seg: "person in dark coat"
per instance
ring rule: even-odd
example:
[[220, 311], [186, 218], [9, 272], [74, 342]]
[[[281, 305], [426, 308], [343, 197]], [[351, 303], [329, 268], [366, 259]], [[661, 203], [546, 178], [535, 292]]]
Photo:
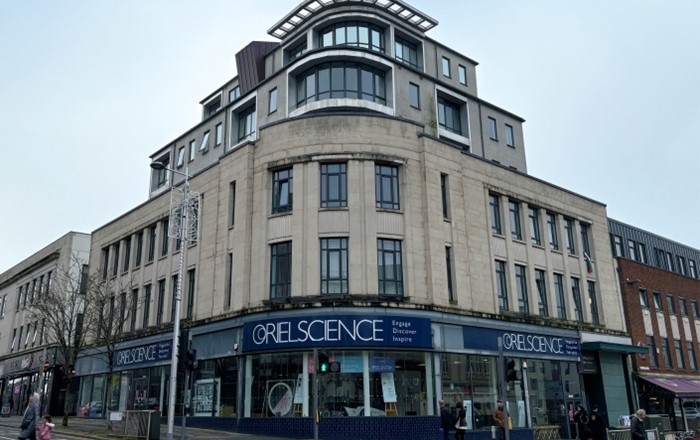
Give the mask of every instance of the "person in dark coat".
[[466, 413], [462, 402], [458, 402], [456, 405], [456, 417], [459, 423], [458, 427], [456, 427], [455, 436], [455, 440], [464, 440], [465, 435], [466, 431]]
[[643, 422], [646, 416], [646, 413], [644, 409], [639, 409], [636, 413], [632, 418], [630, 427], [631, 435], [632, 440], [646, 440], [646, 432]]
[[606, 435], [605, 426], [602, 416], [599, 412], [599, 408], [597, 405], [593, 405], [591, 414], [590, 415], [590, 420], [588, 425], [591, 431], [593, 440], [605, 440]]
[[585, 409], [582, 404], [578, 403], [576, 405], [576, 411], [574, 415], [574, 421], [576, 425], [577, 429], [578, 439], [583, 440], [588, 440], [592, 438], [592, 433], [588, 425], [590, 421], [589, 417]]
[[20, 427], [21, 431], [18, 438], [21, 440], [29, 439], [36, 440], [36, 425], [43, 423], [43, 422], [40, 416], [40, 412], [39, 408], [40, 398], [39, 394], [35, 392], [30, 398], [26, 409], [24, 413], [23, 419]]
[[440, 414], [440, 428], [443, 433], [444, 440], [449, 440], [449, 432], [453, 427], [453, 423], [449, 407], [446, 406], [444, 400], [439, 400]]

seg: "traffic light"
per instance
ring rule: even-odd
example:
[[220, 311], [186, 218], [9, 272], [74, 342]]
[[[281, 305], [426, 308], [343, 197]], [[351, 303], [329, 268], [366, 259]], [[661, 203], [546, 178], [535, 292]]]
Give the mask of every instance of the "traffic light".
[[318, 359], [319, 363], [318, 367], [318, 371], [320, 374], [333, 373], [340, 373], [341, 371], [340, 363], [335, 361], [330, 361], [328, 354], [325, 352], [318, 352]]
[[197, 353], [196, 349], [190, 349], [186, 351], [185, 356], [185, 365], [188, 370], [192, 370], [196, 369], [197, 365]]
[[519, 380], [518, 373], [516, 366], [515, 360], [508, 358], [510, 359], [506, 359], [506, 381], [509, 382], [513, 382]]

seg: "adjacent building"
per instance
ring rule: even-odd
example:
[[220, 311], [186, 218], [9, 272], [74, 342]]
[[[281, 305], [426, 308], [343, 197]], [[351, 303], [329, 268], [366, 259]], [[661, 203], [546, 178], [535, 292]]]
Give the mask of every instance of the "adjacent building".
[[70, 372], [62, 360], [56, 347], [46, 339], [45, 320], [36, 320], [32, 312], [32, 305], [37, 302], [51, 289], [69, 288], [69, 280], [79, 280], [87, 266], [90, 248], [90, 234], [70, 232], [6, 271], [0, 274], [0, 378], [2, 386], [2, 415], [22, 414], [32, 392], [40, 392], [42, 396], [42, 412], [62, 416], [66, 382], [70, 376]]
[[699, 368], [700, 346], [700, 282], [696, 265], [700, 262], [700, 251], [653, 234], [610, 218], [609, 225], [613, 253], [616, 257], [616, 263], [630, 335], [634, 344], [647, 350], [633, 357], [636, 388], [640, 406], [646, 408], [650, 414], [668, 415], [668, 427], [675, 430], [692, 430], [698, 427], [697, 408], [700, 404], [700, 372]]

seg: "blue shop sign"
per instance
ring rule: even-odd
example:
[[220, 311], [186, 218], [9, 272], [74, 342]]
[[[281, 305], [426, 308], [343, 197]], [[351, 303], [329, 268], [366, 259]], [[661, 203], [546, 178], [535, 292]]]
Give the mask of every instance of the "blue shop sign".
[[431, 321], [425, 318], [386, 316], [334, 315], [315, 317], [295, 317], [257, 321], [244, 324], [243, 350], [283, 349], [309, 347], [385, 347], [432, 348]]
[[581, 353], [579, 339], [575, 338], [531, 333], [474, 327], [463, 327], [464, 349], [474, 349], [498, 352], [498, 338], [501, 337], [503, 342], [503, 353], [508, 354], [520, 354], [550, 356], [569, 358], [579, 358]]
[[161, 342], [148, 345], [123, 349], [115, 351], [113, 360], [115, 366], [119, 367], [140, 366], [170, 360], [172, 355], [171, 342]]

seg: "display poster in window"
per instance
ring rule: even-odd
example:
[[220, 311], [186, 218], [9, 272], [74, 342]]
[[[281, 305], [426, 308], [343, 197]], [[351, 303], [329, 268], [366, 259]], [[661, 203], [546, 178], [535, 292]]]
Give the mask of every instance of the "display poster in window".
[[297, 378], [295, 388], [293, 404], [303, 404], [303, 374], [299, 373]]
[[336, 361], [341, 364], [341, 369], [342, 373], [363, 373], [363, 356], [359, 354], [343, 354], [336, 356]]
[[391, 373], [395, 372], [395, 362], [394, 357], [389, 355], [385, 356], [379, 355], [371, 355], [369, 359], [369, 373], [377, 373], [375, 372], [383, 373]]
[[525, 403], [522, 399], [517, 402], [518, 404], [518, 420], [517, 427], [525, 427], [525, 413], [526, 415], [525, 408]]
[[194, 385], [193, 399], [194, 411], [193, 410], [195, 416], [210, 416], [214, 415], [218, 416], [219, 392], [219, 387], [220, 379], [216, 378], [217, 379], [205, 379], [196, 381]]
[[384, 403], [396, 403], [397, 399], [394, 380], [394, 373], [380, 373], [381, 377], [381, 383]]
[[472, 422], [473, 417], [472, 416], [473, 409], [472, 408], [472, 401], [470, 400], [464, 400], [463, 403], [465, 413], [467, 430], [471, 430], [473, 429]]

